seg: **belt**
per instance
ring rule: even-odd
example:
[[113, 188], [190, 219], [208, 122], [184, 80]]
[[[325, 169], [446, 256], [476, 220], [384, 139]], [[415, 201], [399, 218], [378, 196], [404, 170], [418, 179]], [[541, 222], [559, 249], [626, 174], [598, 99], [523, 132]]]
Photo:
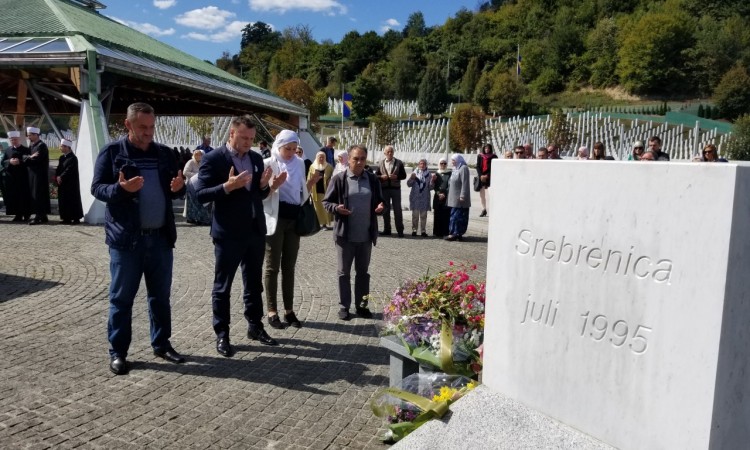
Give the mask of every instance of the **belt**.
[[140, 235], [143, 236], [155, 236], [160, 234], [161, 232], [161, 228], [153, 228], [151, 229], [141, 229], [140, 231]]

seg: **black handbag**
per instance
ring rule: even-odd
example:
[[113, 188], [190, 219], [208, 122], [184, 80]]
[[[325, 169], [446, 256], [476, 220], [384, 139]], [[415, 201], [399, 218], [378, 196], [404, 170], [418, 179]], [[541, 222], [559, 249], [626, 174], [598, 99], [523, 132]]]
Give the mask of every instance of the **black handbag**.
[[320, 231], [320, 225], [313, 203], [312, 198], [308, 197], [307, 201], [303, 202], [300, 206], [299, 212], [295, 224], [295, 231], [299, 236], [306, 237], [314, 235]]
[[481, 183], [479, 177], [475, 176], [473, 179], [473, 188], [475, 192], [480, 192], [481, 190]]

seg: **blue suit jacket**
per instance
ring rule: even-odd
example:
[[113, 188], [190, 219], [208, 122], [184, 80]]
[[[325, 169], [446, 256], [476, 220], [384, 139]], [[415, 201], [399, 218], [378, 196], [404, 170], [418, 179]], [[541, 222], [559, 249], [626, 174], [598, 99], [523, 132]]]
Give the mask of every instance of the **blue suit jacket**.
[[[263, 210], [262, 200], [270, 193], [270, 189], [260, 190], [260, 179], [265, 166], [260, 155], [252, 151], [248, 152], [253, 168], [251, 187], [250, 191], [244, 188], [237, 189], [227, 194], [224, 190], [223, 185], [228, 179], [230, 170], [234, 165], [230, 152], [226, 146], [222, 146], [205, 155], [202, 160], [195, 184], [197, 198], [201, 203], [214, 202], [211, 229], [211, 238], [218, 239], [247, 240], [265, 236], [266, 232], [265, 216]], [[235, 174], [242, 172], [235, 166]]]

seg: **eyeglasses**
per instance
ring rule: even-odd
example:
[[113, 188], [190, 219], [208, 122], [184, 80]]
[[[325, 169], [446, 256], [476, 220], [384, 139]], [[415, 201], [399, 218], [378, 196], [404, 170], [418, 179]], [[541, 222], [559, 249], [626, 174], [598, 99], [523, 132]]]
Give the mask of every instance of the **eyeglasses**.
[[445, 165], [448, 163], [444, 162], [440, 162], [439, 165]]
[[523, 152], [515, 152], [516, 155], [522, 155], [525, 153]]
[[704, 150], [704, 153], [709, 154], [713, 154], [715, 151], [711, 149], [706, 149], [708, 150]]
[[634, 147], [634, 150], [644, 150], [644, 147], [640, 146], [642, 147]]

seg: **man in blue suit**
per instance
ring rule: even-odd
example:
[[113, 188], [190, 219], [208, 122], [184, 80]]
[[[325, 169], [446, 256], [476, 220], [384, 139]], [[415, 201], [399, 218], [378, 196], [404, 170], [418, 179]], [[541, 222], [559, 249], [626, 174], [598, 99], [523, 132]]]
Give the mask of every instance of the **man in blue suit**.
[[229, 338], [231, 288], [238, 266], [242, 269], [244, 314], [248, 324], [248, 337], [266, 345], [279, 345], [265, 331], [263, 325], [262, 290], [262, 267], [264, 256], [266, 227], [262, 201], [270, 192], [269, 180], [272, 174], [271, 169], [264, 170], [262, 156], [250, 150], [256, 133], [255, 125], [249, 115], [232, 118], [228, 143], [205, 155], [199, 170], [195, 187], [198, 200], [202, 203], [213, 202], [214, 206], [210, 233], [215, 246], [215, 275], [212, 293], [213, 327], [217, 337], [217, 353], [229, 358], [235, 353]]

